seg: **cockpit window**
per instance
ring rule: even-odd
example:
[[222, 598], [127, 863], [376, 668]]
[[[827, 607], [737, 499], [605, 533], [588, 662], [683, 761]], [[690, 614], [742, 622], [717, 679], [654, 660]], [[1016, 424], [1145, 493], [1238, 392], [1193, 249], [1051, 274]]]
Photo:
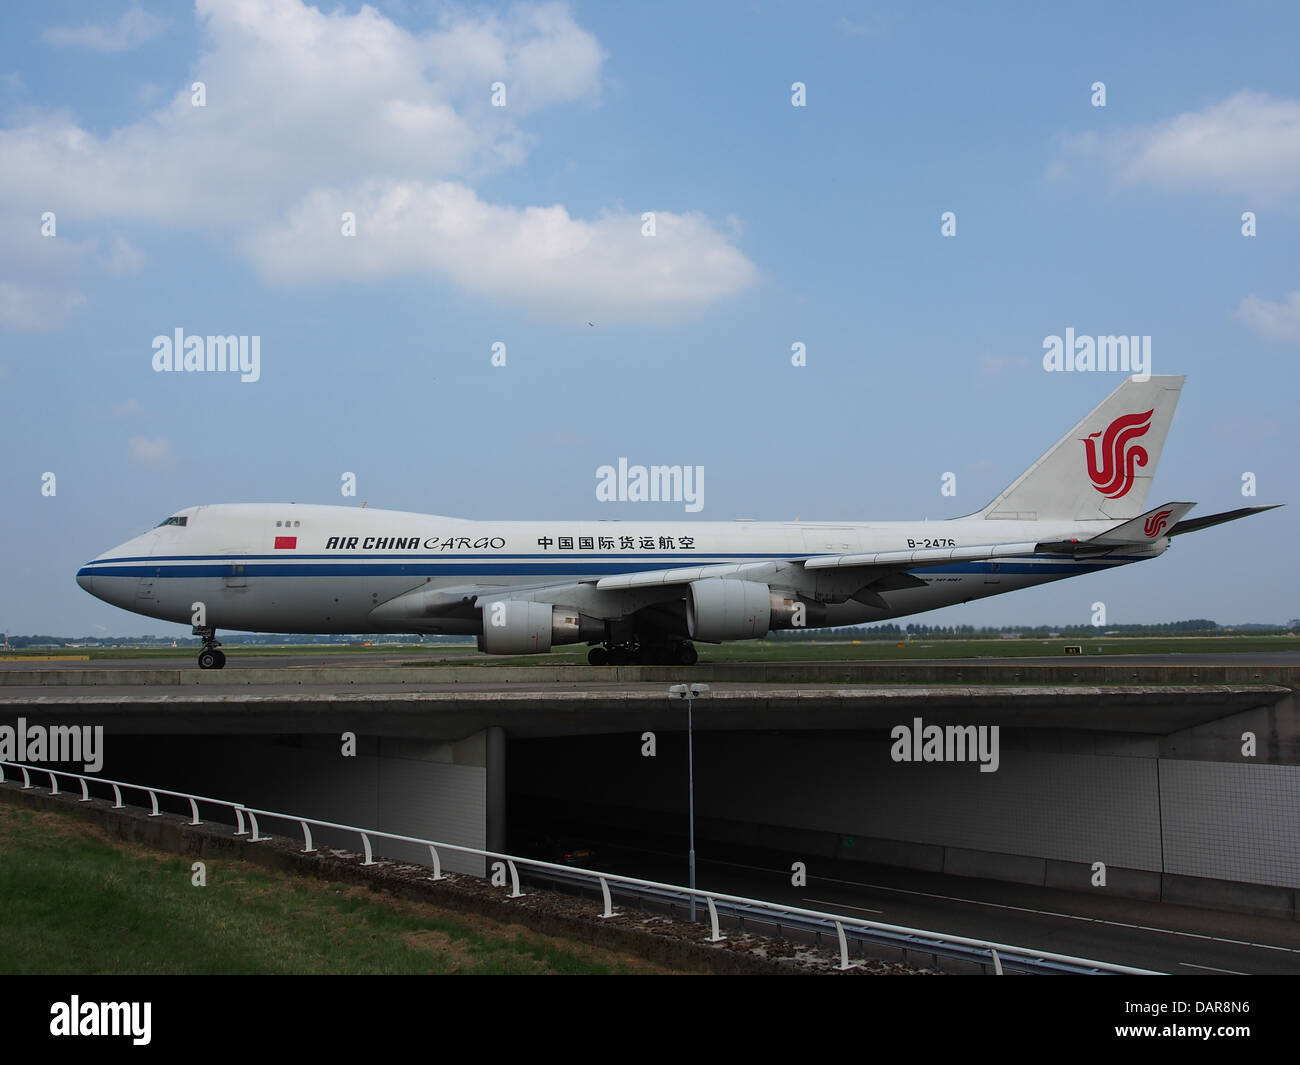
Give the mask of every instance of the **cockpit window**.
[[159, 523], [157, 527], [172, 526], [183, 527], [187, 526], [188, 516], [172, 516]]

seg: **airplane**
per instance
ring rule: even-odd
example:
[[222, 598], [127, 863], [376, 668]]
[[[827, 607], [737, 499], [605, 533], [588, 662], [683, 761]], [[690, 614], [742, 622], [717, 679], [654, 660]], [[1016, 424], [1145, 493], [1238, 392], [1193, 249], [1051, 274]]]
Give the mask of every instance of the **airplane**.
[[226, 664], [216, 629], [290, 633], [473, 634], [482, 653], [535, 655], [562, 644], [588, 643], [591, 664], [695, 664], [695, 643], [764, 638], [770, 630], [843, 626], [882, 621], [1158, 557], [1175, 537], [1274, 508], [1257, 505], [1188, 520], [1193, 503], [1173, 502], [1143, 509], [1185, 377], [1135, 375], [1126, 380], [983, 509], [952, 520], [913, 522], [817, 522], [480, 521], [374, 509], [306, 504], [220, 504], [189, 507], [87, 563], [75, 576], [80, 586], [100, 599], [141, 615], [190, 624], [203, 641], [198, 667], [218, 670]]

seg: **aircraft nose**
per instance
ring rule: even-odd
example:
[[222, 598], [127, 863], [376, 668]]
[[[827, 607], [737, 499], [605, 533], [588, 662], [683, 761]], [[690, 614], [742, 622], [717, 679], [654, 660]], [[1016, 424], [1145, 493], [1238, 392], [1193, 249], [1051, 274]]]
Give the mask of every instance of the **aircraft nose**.
[[91, 573], [88, 567], [84, 567], [76, 574], [76, 581], [81, 588], [93, 595], [97, 594], [95, 585], [96, 579]]

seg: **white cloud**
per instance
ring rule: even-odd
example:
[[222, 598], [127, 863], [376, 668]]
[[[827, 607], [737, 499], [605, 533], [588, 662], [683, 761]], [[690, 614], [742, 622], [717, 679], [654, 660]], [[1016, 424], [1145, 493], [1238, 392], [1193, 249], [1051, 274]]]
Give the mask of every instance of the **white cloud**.
[[[281, 226], [254, 239], [249, 255], [267, 279], [290, 281], [372, 279], [413, 270], [439, 274], [470, 290], [554, 313], [597, 314], [608, 320], [694, 308], [731, 295], [754, 281], [755, 266], [701, 215], [656, 211], [656, 236], [642, 236], [640, 215], [608, 213], [593, 221], [573, 219], [562, 206], [517, 209], [484, 203], [470, 188], [452, 181], [434, 184], [369, 182], [350, 192], [319, 191], [308, 196]], [[338, 221], [343, 210], [356, 213], [357, 237], [341, 237]]]
[[142, 406], [139, 401], [134, 398], [129, 398], [122, 403], [117, 405], [113, 409], [114, 415], [120, 417], [130, 417], [140, 412]]
[[81, 47], [94, 51], [110, 53], [131, 50], [160, 35], [168, 24], [168, 20], [152, 15], [134, 1], [111, 25], [88, 23], [77, 26], [53, 27], [45, 31], [44, 36], [47, 42], [60, 47]]
[[598, 72], [605, 55], [595, 38], [575, 25], [566, 5], [559, 3], [514, 6], [504, 18], [490, 13], [471, 18], [464, 14], [444, 16], [441, 31], [426, 38], [438, 94], [462, 99], [476, 97], [486, 105], [490, 83], [500, 80], [506, 87], [507, 111], [523, 116], [548, 106], [586, 98], [594, 102], [599, 96]]
[[1243, 299], [1235, 314], [1258, 332], [1269, 339], [1300, 344], [1300, 291], [1294, 291], [1281, 302], [1268, 301], [1252, 294]]
[[85, 302], [85, 296], [77, 290], [55, 285], [36, 285], [0, 280], [0, 328], [28, 330], [46, 330], [58, 327], [68, 316]]
[[[1269, 203], [1293, 196], [1300, 185], [1300, 101], [1274, 98], [1263, 92], [1241, 91], [1218, 103], [1144, 127], [1136, 127], [1110, 134], [1089, 133], [1063, 139], [1065, 154], [1075, 161], [1103, 166], [1120, 184], [1145, 184], [1168, 190], [1204, 190], [1251, 198], [1243, 207], [1250, 208], [1254, 202]], [[1059, 179], [1067, 164], [1060, 158], [1048, 166], [1049, 179]]]
[[[64, 114], [45, 114], [0, 132], [0, 201], [29, 212], [53, 203], [78, 221], [149, 220], [235, 242], [265, 275], [307, 281], [421, 271], [531, 306], [565, 305], [641, 318], [708, 303], [750, 283], [756, 270], [734, 246], [738, 225], [725, 235], [696, 213], [659, 214], [659, 237], [642, 239], [623, 213], [576, 220], [564, 208], [494, 205], [480, 200], [469, 184], [479, 174], [523, 163], [532, 139], [518, 124], [541, 108], [598, 101], [604, 52], [563, 3], [519, 4], [502, 14], [448, 10], [430, 30], [408, 31], [373, 8], [325, 13], [298, 0], [196, 0], [203, 45], [181, 92], [146, 117], [98, 135]], [[111, 273], [138, 269], [142, 257], [124, 241], [106, 259]], [[339, 235], [341, 210], [357, 211], [363, 235], [345, 242]], [[208, 106], [192, 107], [188, 82], [204, 82]], [[506, 85], [507, 107], [491, 107], [490, 86], [498, 80]], [[457, 250], [429, 246], [433, 233]]]
[[139, 273], [144, 266], [144, 253], [119, 233], [113, 233], [113, 240], [104, 256], [104, 272], [110, 277], [128, 277], [134, 273]]
[[138, 273], [144, 266], [145, 256], [125, 238], [118, 234], [114, 234], [112, 241], [103, 261], [104, 272], [111, 277], [120, 278]]
[[175, 458], [170, 441], [166, 438], [149, 439], [142, 437], [132, 437], [128, 443], [129, 458], [137, 464], [156, 469], [168, 468], [174, 465]]
[[72, 313], [85, 304], [86, 298], [79, 288], [79, 279], [92, 259], [96, 244], [93, 240], [75, 241], [65, 237], [42, 237], [40, 215], [6, 212], [0, 215], [0, 274], [0, 329], [47, 330], [59, 327]]
[[[527, 140], [514, 123], [533, 107], [596, 97], [603, 51], [560, 5], [518, 9], [510, 18], [456, 14], [439, 28], [414, 35], [370, 8], [326, 14], [297, 0], [197, 0], [204, 43], [183, 88], [149, 116], [101, 135], [82, 128], [66, 115], [50, 114], [0, 133], [0, 200], [11, 203], [57, 202], [87, 218], [146, 218], [211, 230], [274, 212], [315, 185], [342, 187], [373, 176], [444, 178], [517, 164], [524, 159]], [[496, 79], [508, 83], [508, 107], [491, 107], [489, 86]], [[192, 107], [190, 81], [205, 83], [206, 107]]]

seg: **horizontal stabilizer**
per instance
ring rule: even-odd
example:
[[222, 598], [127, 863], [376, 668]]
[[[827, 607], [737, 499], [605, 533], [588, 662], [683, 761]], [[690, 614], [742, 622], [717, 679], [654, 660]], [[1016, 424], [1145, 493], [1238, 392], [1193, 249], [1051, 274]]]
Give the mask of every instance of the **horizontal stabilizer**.
[[1241, 518], [1280, 507], [1283, 504], [1274, 504], [1248, 507], [1187, 520], [1178, 521], [1170, 531], [1169, 535], [1174, 536], [1237, 520]]
[[1169, 534], [1172, 527], [1197, 504], [1188, 502], [1170, 502], [1146, 512], [1112, 529], [1091, 538], [1087, 541], [1090, 545], [1129, 545], [1149, 542]]
[[1172, 502], [1164, 504], [1092, 537], [1039, 543], [1038, 550], [1052, 553], [1079, 554], [1104, 552], [1116, 547], [1129, 547], [1151, 543], [1160, 538], [1172, 535], [1171, 528], [1197, 504], [1189, 502]]

